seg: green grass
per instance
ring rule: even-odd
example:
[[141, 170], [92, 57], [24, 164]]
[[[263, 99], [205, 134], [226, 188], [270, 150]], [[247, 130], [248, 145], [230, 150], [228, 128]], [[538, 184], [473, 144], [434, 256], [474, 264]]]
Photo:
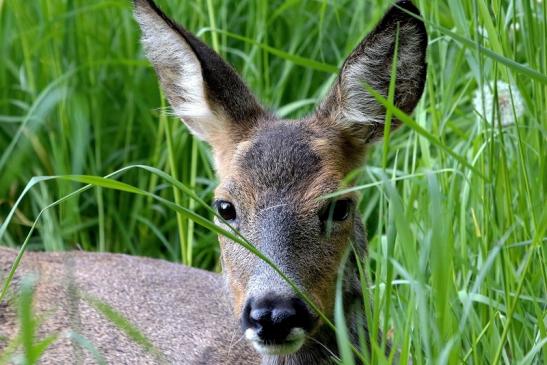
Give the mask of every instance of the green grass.
[[[545, 210], [547, 91], [547, 4], [536, 0], [417, 1], [429, 30], [428, 75], [425, 95], [411, 118], [390, 107], [390, 113], [404, 121], [404, 126], [370, 149], [367, 164], [353, 174], [363, 198], [359, 206], [369, 231], [369, 258], [363, 265], [364, 274], [372, 278], [366, 293], [375, 305], [368, 319], [370, 329], [390, 334], [403, 359], [410, 355], [416, 363], [462, 363], [547, 364], [547, 272], [545, 258]], [[209, 269], [218, 269], [218, 249], [215, 229], [202, 224], [214, 214], [181, 188], [189, 188], [200, 199], [209, 203], [216, 183], [209, 148], [189, 135], [184, 126], [163, 112], [167, 104], [160, 93], [155, 73], [144, 59], [128, 1], [38, 0], [0, 0], [0, 228], [0, 244], [15, 247], [27, 242], [28, 249], [110, 251], [165, 258]], [[310, 112], [332, 84], [337, 66], [382, 15], [388, 3], [380, 1], [201, 1], [158, 1], [165, 11], [205, 40], [236, 67], [263, 102], [287, 117], [298, 117]], [[492, 126], [474, 108], [473, 95], [498, 79], [508, 83], [523, 96], [524, 112], [515, 125], [500, 126], [508, 111], [495, 109], [485, 117], [494, 121]], [[37, 181], [14, 207], [31, 177], [82, 174], [88, 176]], [[98, 178], [128, 167], [114, 178], [127, 185], [106, 182]], [[373, 363], [384, 363], [379, 342], [370, 356]], [[495, 104], [504, 97], [495, 90], [482, 93]], [[153, 166], [169, 175], [158, 174], [135, 165]], [[27, 343], [29, 360], [41, 352]], [[59, 199], [64, 200], [43, 212], [37, 221], [38, 213]], [[94, 185], [64, 199], [82, 187], [82, 182]], [[26, 238], [36, 219], [36, 229]]]

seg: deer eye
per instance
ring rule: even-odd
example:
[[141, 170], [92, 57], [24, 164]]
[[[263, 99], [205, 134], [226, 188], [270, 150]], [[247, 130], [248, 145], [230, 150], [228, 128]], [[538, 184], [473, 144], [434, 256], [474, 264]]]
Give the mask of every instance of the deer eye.
[[215, 206], [218, 213], [224, 220], [229, 221], [233, 221], [235, 220], [237, 216], [235, 208], [233, 204], [227, 201], [221, 200], [219, 200], [215, 202]]
[[335, 221], [342, 221], [346, 220], [349, 216], [352, 204], [352, 201], [349, 199], [341, 199], [331, 203], [326, 207], [325, 207], [320, 216], [321, 220], [324, 221], [330, 220]]

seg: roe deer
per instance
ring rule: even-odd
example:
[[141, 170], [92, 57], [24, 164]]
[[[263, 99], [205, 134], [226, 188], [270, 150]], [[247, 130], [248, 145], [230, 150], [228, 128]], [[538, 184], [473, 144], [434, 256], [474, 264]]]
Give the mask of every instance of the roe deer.
[[[236, 73], [211, 49], [189, 32], [171, 20], [150, 0], [134, 0], [135, 16], [141, 28], [144, 50], [153, 65], [172, 108], [193, 134], [211, 145], [219, 181], [214, 204], [220, 216], [274, 262], [329, 318], [333, 317], [337, 271], [344, 253], [351, 241], [363, 256], [366, 252], [365, 230], [356, 208], [357, 196], [351, 192], [330, 202], [319, 198], [337, 190], [346, 174], [362, 164], [366, 145], [378, 138], [384, 130], [385, 110], [365, 88], [366, 83], [385, 97], [388, 93], [396, 39], [398, 39], [397, 68], [394, 99], [396, 106], [406, 113], [412, 112], [423, 92], [426, 74], [427, 35], [423, 22], [416, 17], [419, 13], [410, 1], [399, 1], [347, 58], [331, 91], [313, 114], [300, 120], [283, 120], [261, 106]], [[223, 276], [162, 261], [111, 254], [66, 253], [62, 254], [26, 253], [15, 280], [26, 272], [35, 271], [40, 275], [35, 304], [43, 316], [42, 331], [59, 331], [70, 328], [86, 337], [112, 363], [143, 363], [159, 361], [130, 340], [83, 300], [71, 298], [66, 288], [71, 282], [80, 291], [98, 297], [119, 311], [141, 330], [163, 354], [166, 362], [194, 364], [331, 364], [338, 353], [335, 334], [271, 267], [241, 246], [220, 236]], [[356, 341], [362, 317], [362, 297], [355, 263], [350, 261], [344, 275], [344, 303], [351, 340]], [[66, 337], [61, 337], [46, 353], [41, 361], [58, 362], [74, 358], [91, 359], [91, 354], [81, 350]], [[11, 307], [4, 304], [0, 318], [0, 334], [9, 339], [16, 335], [15, 316]], [[0, 249], [0, 269], [6, 273], [16, 254], [12, 250]], [[222, 221], [216, 223], [229, 229]]]

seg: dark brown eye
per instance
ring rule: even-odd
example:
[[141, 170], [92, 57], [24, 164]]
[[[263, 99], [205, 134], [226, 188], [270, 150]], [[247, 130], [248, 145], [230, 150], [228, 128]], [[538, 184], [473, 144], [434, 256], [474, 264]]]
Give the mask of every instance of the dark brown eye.
[[222, 218], [227, 221], [234, 221], [236, 218], [236, 212], [235, 208], [233, 204], [227, 201], [221, 200], [215, 202], [215, 204], [217, 211]]
[[335, 221], [342, 221], [346, 220], [349, 216], [351, 208], [352, 201], [349, 199], [340, 199], [340, 200], [333, 202], [327, 206], [324, 210], [321, 215], [321, 219], [324, 221], [330, 220]]

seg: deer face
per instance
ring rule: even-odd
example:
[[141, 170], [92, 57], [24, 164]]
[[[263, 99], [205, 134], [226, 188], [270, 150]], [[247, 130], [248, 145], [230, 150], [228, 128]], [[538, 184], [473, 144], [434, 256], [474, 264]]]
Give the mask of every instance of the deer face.
[[[341, 196], [334, 200], [326, 200], [321, 197], [337, 190], [346, 174], [361, 164], [365, 145], [382, 134], [385, 111], [362, 85], [366, 83], [386, 97], [388, 91], [397, 32], [399, 43], [398, 48], [395, 105], [410, 114], [422, 94], [426, 71], [425, 54], [427, 39], [424, 25], [409, 13], [418, 14], [417, 10], [409, 1], [403, 1], [389, 10], [381, 22], [357, 47], [344, 63], [337, 80], [330, 93], [313, 114], [301, 120], [282, 120], [262, 108], [235, 72], [219, 56], [190, 33], [167, 18], [150, 0], [135, 0], [135, 13], [142, 30], [144, 48], [158, 75], [162, 86], [175, 112], [196, 136], [212, 145], [219, 182], [214, 204], [220, 216], [263, 253], [328, 315], [332, 316], [337, 270], [343, 253], [354, 238], [359, 219], [355, 211], [357, 197], [353, 195]], [[234, 312], [238, 317], [245, 335], [259, 352], [266, 354], [284, 354], [297, 351], [321, 325], [317, 315], [295, 294], [290, 286], [271, 268], [255, 255], [224, 237], [220, 237], [223, 269], [232, 295]]]

